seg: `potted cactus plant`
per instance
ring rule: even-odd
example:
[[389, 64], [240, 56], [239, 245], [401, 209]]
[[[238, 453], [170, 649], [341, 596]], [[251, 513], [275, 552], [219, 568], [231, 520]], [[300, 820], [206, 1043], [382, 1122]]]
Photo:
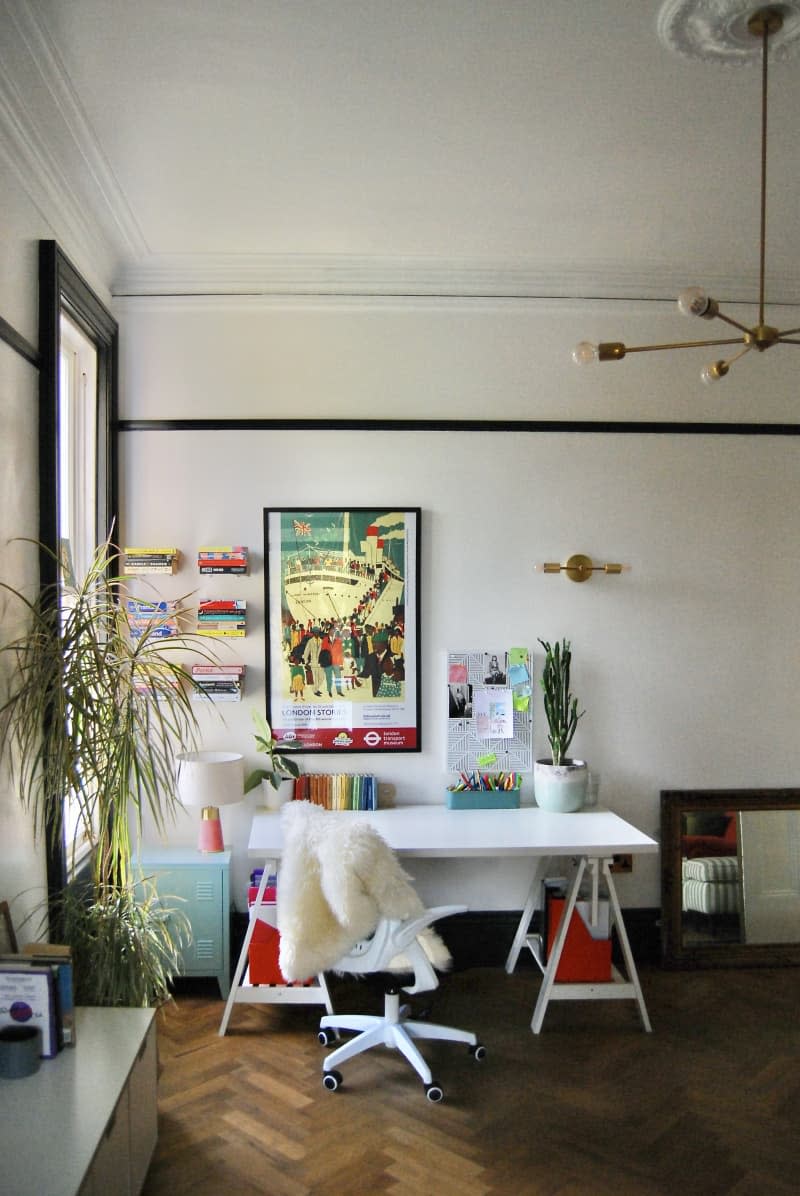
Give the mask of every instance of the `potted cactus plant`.
[[585, 712], [578, 710], [579, 702], [570, 691], [572, 654], [569, 641], [565, 639], [554, 645], [539, 639], [546, 654], [541, 680], [551, 759], [536, 760], [534, 768], [534, 794], [539, 808], [561, 812], [575, 812], [584, 805], [588, 776], [586, 762], [569, 757], [568, 752], [577, 728], [578, 722]]

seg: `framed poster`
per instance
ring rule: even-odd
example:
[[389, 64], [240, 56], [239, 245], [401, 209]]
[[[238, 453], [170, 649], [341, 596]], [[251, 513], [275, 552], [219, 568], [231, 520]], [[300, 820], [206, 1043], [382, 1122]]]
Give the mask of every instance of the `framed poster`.
[[419, 560], [420, 508], [318, 508], [264, 510], [267, 716], [277, 741], [294, 743], [302, 752], [397, 752], [420, 751]]

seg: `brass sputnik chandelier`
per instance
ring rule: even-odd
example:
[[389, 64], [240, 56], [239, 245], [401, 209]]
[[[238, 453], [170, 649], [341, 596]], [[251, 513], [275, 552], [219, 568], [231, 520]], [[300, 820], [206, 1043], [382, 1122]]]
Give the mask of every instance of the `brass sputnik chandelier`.
[[800, 327], [781, 330], [765, 322], [766, 179], [767, 157], [768, 67], [768, 40], [783, 28], [784, 15], [777, 6], [756, 10], [746, 21], [749, 34], [761, 40], [762, 85], [761, 122], [760, 241], [758, 322], [750, 328], [722, 312], [717, 301], [709, 296], [701, 287], [693, 286], [682, 291], [677, 300], [680, 311], [685, 315], [696, 316], [707, 320], [718, 319], [738, 330], [739, 335], [726, 338], [634, 346], [627, 346], [621, 342], [604, 342], [596, 345], [586, 341], [579, 343], [573, 351], [573, 361], [581, 366], [596, 361], [617, 361], [632, 353], [722, 345], [742, 345], [740, 349], [727, 358], [714, 361], [702, 369], [701, 378], [708, 385], [724, 377], [733, 363], [754, 349], [761, 353], [777, 344], [800, 344]]

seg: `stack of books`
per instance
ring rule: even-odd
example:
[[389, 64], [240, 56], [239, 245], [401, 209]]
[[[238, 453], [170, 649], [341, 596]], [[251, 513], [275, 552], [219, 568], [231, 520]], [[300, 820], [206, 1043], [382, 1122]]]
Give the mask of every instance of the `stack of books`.
[[197, 633], [203, 635], [233, 637], [244, 637], [246, 633], [246, 600], [206, 600], [199, 603], [197, 618]]
[[197, 664], [190, 666], [193, 683], [192, 701], [235, 702], [241, 701], [246, 666], [242, 664], [213, 665], [205, 664]]
[[42, 1028], [42, 1056], [49, 1059], [64, 1047], [75, 1045], [75, 1032], [72, 958], [69, 946], [41, 943], [26, 946], [20, 954], [0, 955], [0, 1025], [30, 1024]]
[[127, 547], [123, 548], [124, 557], [123, 570], [124, 575], [161, 574], [174, 574], [178, 568], [179, 550], [175, 547]]
[[349, 774], [303, 774], [295, 780], [294, 800], [306, 800], [330, 810], [376, 810], [378, 803], [378, 784], [375, 775]]
[[198, 569], [201, 574], [246, 574], [248, 570], [248, 548], [244, 546], [219, 546], [203, 547], [198, 550]]
[[146, 632], [150, 637], [159, 639], [172, 637], [178, 634], [177, 602], [168, 600], [148, 601], [131, 598], [126, 598], [126, 605], [131, 637], [135, 639], [141, 638]]

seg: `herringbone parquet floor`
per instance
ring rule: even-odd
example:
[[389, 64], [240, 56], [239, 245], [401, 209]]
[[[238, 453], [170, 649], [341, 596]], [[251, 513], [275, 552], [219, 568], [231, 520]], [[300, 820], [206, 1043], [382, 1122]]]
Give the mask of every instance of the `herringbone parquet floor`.
[[[510, 1196], [795, 1196], [800, 1189], [800, 969], [666, 973], [653, 966], [641, 973], [654, 1033], [643, 1034], [632, 1002], [551, 1004], [540, 1036], [528, 1029], [539, 976], [528, 967], [509, 978], [501, 968], [471, 969], [447, 977], [432, 998], [434, 1019], [474, 1029], [487, 1047], [487, 1059], [479, 1064], [458, 1044], [426, 1043], [422, 1048], [446, 1094], [443, 1104], [431, 1105], [410, 1066], [392, 1051], [374, 1050], [344, 1065], [342, 1090], [329, 1094], [320, 1083], [322, 1048], [315, 1038], [320, 1010], [310, 1006], [237, 1006], [226, 1038], [217, 1035], [223, 1005], [211, 992], [186, 991], [159, 1013], [160, 1139], [144, 1196], [311, 1196]], [[379, 1001], [354, 981], [336, 981], [334, 1007], [369, 1009]]]

